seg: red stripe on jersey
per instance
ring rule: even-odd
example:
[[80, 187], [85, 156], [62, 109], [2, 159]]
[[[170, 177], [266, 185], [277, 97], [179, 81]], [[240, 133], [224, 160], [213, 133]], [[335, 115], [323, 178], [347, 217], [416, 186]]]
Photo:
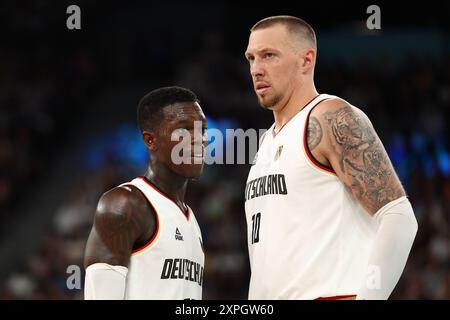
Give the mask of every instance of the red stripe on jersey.
[[320, 101], [315, 105], [311, 108], [306, 118], [304, 130], [304, 136], [303, 143], [305, 151], [308, 157], [314, 165], [321, 169], [333, 174], [336, 174], [334, 170], [330, 167], [324, 165], [317, 161], [309, 149], [307, 142], [307, 130], [309, 118], [312, 111], [317, 105], [326, 100], [330, 98], [327, 98]]
[[149, 205], [154, 210], [156, 219], [155, 218], [156, 225], [156, 229], [153, 235], [148, 242], [141, 246], [136, 249], [132, 250], [132, 254], [136, 253], [143, 250], [152, 244], [156, 238], [160, 230], [159, 216], [157, 212], [155, 207], [151, 204], [149, 200], [146, 198]]

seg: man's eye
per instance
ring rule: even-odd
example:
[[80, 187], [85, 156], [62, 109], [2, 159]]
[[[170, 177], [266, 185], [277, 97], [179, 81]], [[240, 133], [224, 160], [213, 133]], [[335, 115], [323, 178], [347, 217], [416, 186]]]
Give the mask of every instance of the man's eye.
[[265, 56], [265, 58], [272, 58], [274, 56], [273, 53], [266, 53]]

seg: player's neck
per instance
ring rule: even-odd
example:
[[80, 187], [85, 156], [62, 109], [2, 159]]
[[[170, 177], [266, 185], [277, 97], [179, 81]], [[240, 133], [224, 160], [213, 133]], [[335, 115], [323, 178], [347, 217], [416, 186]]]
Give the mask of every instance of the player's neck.
[[282, 108], [273, 111], [275, 123], [274, 131], [276, 133], [287, 123], [311, 101], [318, 95], [318, 93], [313, 84], [310, 88], [302, 88], [296, 92], [294, 92]]
[[185, 209], [184, 199], [187, 185], [187, 179], [175, 174], [165, 167], [163, 166], [159, 166], [153, 169], [149, 166], [145, 175], [146, 178], [162, 192], [176, 203], [182, 208]]

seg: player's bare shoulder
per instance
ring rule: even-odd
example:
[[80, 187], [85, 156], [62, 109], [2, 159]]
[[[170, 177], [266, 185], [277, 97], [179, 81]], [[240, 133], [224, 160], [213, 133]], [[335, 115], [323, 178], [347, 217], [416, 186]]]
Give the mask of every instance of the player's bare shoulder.
[[358, 108], [339, 98], [332, 98], [321, 103], [320, 107], [315, 109], [311, 114], [321, 131], [321, 139], [317, 145], [318, 151], [329, 161], [339, 178], [366, 209], [369, 213], [373, 214], [390, 201], [394, 200], [405, 194], [403, 189], [384, 147], [368, 117]]
[[95, 215], [95, 222], [100, 224], [100, 228], [105, 221], [108, 224], [113, 223], [117, 227], [127, 224], [132, 221], [141, 219], [145, 210], [148, 210], [147, 200], [137, 188], [131, 185], [125, 185], [116, 187], [104, 193], [99, 200]]
[[127, 185], [114, 188], [104, 193], [99, 200], [95, 213], [93, 227], [86, 246], [85, 265], [89, 265], [96, 262], [106, 262], [112, 264], [126, 265], [129, 260], [130, 254], [135, 243], [145, 236], [146, 232], [151, 229], [149, 214], [150, 208], [146, 199], [142, 193], [135, 187], [131, 185]]
[[323, 153], [328, 153], [330, 147], [336, 150], [343, 148], [355, 148], [359, 145], [367, 143], [371, 144], [376, 140], [377, 136], [370, 121], [363, 111], [344, 100], [334, 96], [333, 98], [325, 100], [312, 110], [309, 121], [308, 132], [318, 132], [321, 134], [311, 135], [311, 142], [315, 136], [315, 143], [312, 147], [319, 146]]

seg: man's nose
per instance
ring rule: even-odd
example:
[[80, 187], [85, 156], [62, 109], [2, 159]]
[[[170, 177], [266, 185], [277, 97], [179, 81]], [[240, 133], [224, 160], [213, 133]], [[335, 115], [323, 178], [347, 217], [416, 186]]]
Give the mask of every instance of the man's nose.
[[259, 59], [255, 59], [252, 64], [250, 68], [250, 72], [253, 78], [257, 77], [264, 76], [264, 73], [265, 71], [262, 65], [258, 60]]

